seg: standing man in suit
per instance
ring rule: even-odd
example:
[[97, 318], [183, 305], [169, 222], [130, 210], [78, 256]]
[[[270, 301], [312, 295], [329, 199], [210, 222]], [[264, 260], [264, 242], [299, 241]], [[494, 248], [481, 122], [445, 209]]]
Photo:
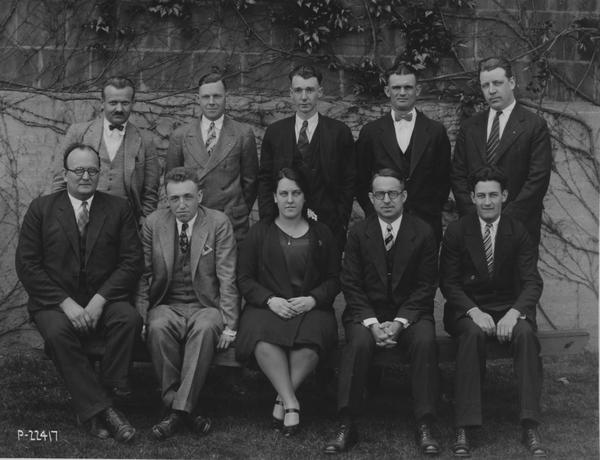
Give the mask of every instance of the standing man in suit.
[[[97, 185], [98, 190], [127, 199], [131, 205], [138, 223], [156, 209], [158, 201], [158, 189], [160, 173], [158, 159], [151, 141], [144, 139], [141, 130], [129, 121], [135, 100], [135, 85], [128, 78], [116, 76], [105, 80], [101, 94], [103, 116], [88, 122], [73, 124], [68, 130], [58, 150], [57, 160], [62, 158], [62, 153], [66, 147], [74, 143], [82, 143], [93, 146], [100, 154], [102, 174]], [[53, 191], [63, 190], [66, 186], [58, 165], [52, 186]]]
[[206, 434], [212, 425], [210, 419], [197, 413], [197, 403], [216, 349], [225, 350], [235, 340], [239, 311], [239, 297], [236, 284], [236, 244], [231, 222], [224, 213], [201, 206], [202, 192], [199, 187], [196, 168], [176, 167], [166, 174], [165, 181], [168, 209], [160, 209], [149, 216], [142, 228], [142, 241], [145, 263], [145, 271], [137, 291], [136, 304], [143, 317], [152, 361], [162, 389], [162, 399], [167, 411], [166, 416], [152, 428], [153, 437], [161, 440], [172, 436], [187, 422], [195, 433]]
[[417, 444], [424, 455], [437, 455], [440, 447], [430, 431], [435, 417], [439, 382], [437, 352], [433, 312], [437, 273], [437, 245], [430, 226], [417, 217], [402, 212], [407, 196], [404, 178], [394, 169], [381, 169], [374, 174], [369, 198], [376, 212], [351, 228], [346, 246], [341, 275], [342, 288], [347, 304], [342, 317], [345, 328], [346, 345], [342, 351], [340, 366], [338, 394], [339, 425], [335, 436], [324, 448], [325, 454], [335, 454], [349, 449], [358, 439], [353, 419], [360, 413], [365, 385], [373, 353], [378, 349], [400, 346], [407, 350], [410, 358], [410, 377], [414, 403], [414, 413], [417, 423]]
[[444, 312], [445, 329], [458, 341], [455, 388], [455, 423], [457, 430], [453, 452], [456, 457], [470, 457], [470, 449], [467, 428], [482, 425], [481, 405], [482, 385], [485, 368], [486, 337], [495, 337], [501, 343], [506, 343], [512, 352], [519, 396], [523, 440], [533, 457], [546, 457], [537, 430], [540, 418], [540, 398], [542, 382], [542, 365], [540, 357], [540, 345], [536, 335], [536, 305], [541, 295], [543, 283], [537, 269], [537, 250], [522, 222], [502, 212], [502, 204], [508, 200], [507, 178], [499, 168], [487, 166], [477, 171], [470, 178], [471, 198], [477, 213], [464, 216], [447, 227], [442, 248], [440, 269], [441, 289], [447, 301]]
[[200, 118], [175, 130], [171, 138], [166, 160], [167, 172], [173, 168], [179, 166], [196, 168], [198, 175], [198, 184], [203, 193], [203, 206], [222, 211], [229, 217], [233, 225], [237, 241], [241, 241], [247, 233], [249, 226], [249, 215], [257, 195], [258, 179], [258, 159], [254, 134], [250, 126], [236, 121], [224, 114], [226, 102], [226, 85], [223, 75], [218, 73], [210, 73], [200, 78], [198, 100], [201, 114]]
[[[78, 419], [83, 422], [92, 435], [104, 439], [111, 435], [118, 441], [127, 442], [133, 438], [135, 429], [120, 412], [113, 408], [111, 397], [129, 395], [128, 375], [134, 342], [142, 327], [141, 318], [129, 301], [142, 270], [142, 256], [135, 220], [126, 200], [96, 191], [100, 173], [98, 153], [93, 147], [81, 144], [74, 144], [66, 149], [63, 156], [66, 190], [34, 199], [25, 215], [16, 252], [16, 272], [29, 296], [28, 310], [45, 342], [45, 348], [63, 379], [70, 394]], [[100, 382], [82, 347], [81, 340], [94, 331], [106, 338], [106, 349], [102, 362], [102, 374]]]
[[267, 128], [262, 142], [258, 190], [259, 214], [261, 219], [275, 217], [277, 212], [273, 197], [274, 184], [277, 173], [284, 167], [292, 167], [300, 170], [309, 180], [309, 216], [326, 224], [332, 232], [338, 244], [339, 251], [343, 251], [346, 238], [347, 225], [351, 214], [355, 183], [355, 168], [354, 143], [350, 129], [341, 122], [322, 115], [318, 113], [318, 103], [323, 94], [321, 73], [311, 66], [302, 65], [293, 69], [289, 75], [291, 84], [290, 95], [296, 111], [295, 115], [273, 123]]
[[421, 90], [415, 70], [404, 64], [400, 64], [388, 71], [385, 93], [390, 98], [391, 112], [381, 118], [369, 123], [362, 128], [356, 146], [358, 167], [357, 198], [366, 215], [372, 214], [374, 210], [369, 197], [371, 177], [374, 171], [384, 168], [398, 169], [408, 174], [406, 189], [408, 197], [404, 207], [406, 213], [416, 215], [431, 225], [439, 246], [442, 234], [442, 209], [448, 198], [450, 187], [450, 143], [445, 129], [442, 124], [427, 117], [421, 112], [415, 109], [415, 104]]
[[481, 61], [479, 65], [479, 76], [482, 92], [491, 109], [475, 115], [463, 123], [456, 140], [451, 177], [453, 192], [460, 216], [475, 212], [468, 180], [471, 174], [486, 165], [495, 165], [504, 172], [508, 180], [507, 186], [508, 196], [503, 212], [523, 222], [537, 247], [540, 240], [541, 220], [543, 205], [543, 199], [548, 187], [551, 173], [552, 157], [549, 131], [544, 119], [526, 109], [515, 100], [514, 91], [516, 84], [510, 64], [505, 58], [493, 57]]

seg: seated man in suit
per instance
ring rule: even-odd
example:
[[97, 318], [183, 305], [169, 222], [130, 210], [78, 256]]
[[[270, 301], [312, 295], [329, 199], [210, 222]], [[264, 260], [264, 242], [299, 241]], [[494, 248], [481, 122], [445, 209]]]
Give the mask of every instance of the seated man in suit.
[[202, 193], [197, 183], [197, 174], [194, 168], [176, 167], [165, 175], [165, 185], [169, 209], [159, 209], [149, 216], [142, 227], [142, 242], [145, 261], [145, 271], [140, 282], [136, 298], [136, 304], [147, 326], [147, 341], [155, 370], [161, 384], [163, 402], [167, 410], [166, 416], [152, 428], [152, 435], [158, 439], [166, 439], [178, 431], [186, 421], [196, 433], [205, 434], [210, 430], [211, 422], [209, 418], [197, 414], [197, 403], [216, 349], [225, 350], [235, 340], [239, 311], [239, 297], [236, 284], [236, 245], [232, 224], [224, 213], [201, 206]]
[[455, 409], [456, 441], [452, 449], [456, 457], [470, 457], [467, 427], [482, 425], [481, 399], [483, 378], [485, 371], [486, 337], [493, 337], [510, 347], [513, 357], [519, 395], [523, 440], [533, 457], [544, 457], [545, 453], [536, 428], [540, 419], [540, 397], [542, 381], [542, 366], [540, 356], [540, 345], [536, 335], [536, 305], [541, 295], [543, 283], [537, 269], [536, 247], [523, 224], [511, 216], [502, 214], [502, 205], [507, 199], [507, 179], [501, 169], [489, 165], [475, 172], [470, 179], [471, 197], [477, 213], [468, 215], [449, 225], [445, 234], [441, 253], [440, 272], [441, 290], [447, 301], [444, 312], [445, 329], [458, 340], [455, 387]]
[[249, 216], [257, 195], [258, 173], [258, 159], [254, 134], [250, 126], [235, 120], [225, 114], [226, 98], [226, 86], [224, 76], [219, 73], [210, 73], [201, 77], [199, 83], [198, 100], [201, 117], [175, 130], [171, 137], [166, 158], [166, 172], [177, 166], [194, 167], [197, 171], [199, 185], [203, 193], [203, 206], [222, 211], [229, 217], [233, 224], [237, 242], [241, 242], [247, 233], [249, 226]]
[[433, 231], [429, 225], [417, 217], [403, 213], [403, 205], [407, 198], [404, 176], [398, 170], [382, 169], [373, 174], [369, 196], [375, 212], [350, 230], [343, 260], [341, 279], [342, 288], [347, 304], [343, 317], [346, 341], [341, 357], [338, 392], [339, 428], [334, 438], [324, 448], [325, 454], [334, 454], [347, 450], [358, 439], [353, 419], [359, 414], [372, 355], [378, 349], [400, 346], [407, 350], [410, 358], [410, 378], [414, 402], [414, 413], [417, 423], [417, 444], [424, 455], [435, 455], [439, 453], [439, 446], [432, 433], [439, 382], [437, 354], [433, 313], [437, 271], [437, 246]]
[[[66, 190], [34, 199], [25, 215], [16, 252], [16, 272], [29, 296], [28, 305], [29, 312], [45, 342], [45, 348], [62, 376], [69, 391], [79, 420], [83, 421], [92, 435], [105, 439], [111, 434], [118, 441], [126, 442], [133, 438], [135, 430], [123, 415], [113, 407], [111, 396], [123, 396], [129, 393], [128, 376], [135, 339], [140, 333], [142, 323], [139, 315], [129, 301], [142, 270], [142, 254], [135, 220], [126, 200], [96, 191], [100, 173], [98, 153], [92, 146], [75, 144], [65, 150], [63, 157]], [[106, 340], [106, 349], [102, 362], [101, 383], [82, 348], [81, 340], [93, 332], [101, 334]]]
[[[103, 172], [98, 182], [97, 189], [126, 199], [130, 202], [138, 223], [157, 208], [160, 169], [154, 146], [129, 119], [133, 109], [135, 100], [135, 87], [132, 81], [124, 77], [117, 76], [106, 79], [101, 92], [102, 116], [86, 122], [76, 123], [69, 127], [58, 149], [57, 162], [62, 160], [62, 153], [65, 147], [74, 143], [83, 143], [93, 146], [100, 154], [101, 168]], [[61, 170], [58, 166], [52, 186], [53, 191], [63, 190], [65, 186]]]

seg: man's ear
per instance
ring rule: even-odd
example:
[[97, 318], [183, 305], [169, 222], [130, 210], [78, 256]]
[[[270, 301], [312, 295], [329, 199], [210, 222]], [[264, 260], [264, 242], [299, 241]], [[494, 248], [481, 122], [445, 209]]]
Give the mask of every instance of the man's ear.
[[508, 196], [508, 192], [505, 188], [503, 191], [502, 189], [502, 203], [505, 203], [507, 200]]
[[472, 192], [470, 194], [472, 202], [475, 204], [475, 194], [476, 193]]

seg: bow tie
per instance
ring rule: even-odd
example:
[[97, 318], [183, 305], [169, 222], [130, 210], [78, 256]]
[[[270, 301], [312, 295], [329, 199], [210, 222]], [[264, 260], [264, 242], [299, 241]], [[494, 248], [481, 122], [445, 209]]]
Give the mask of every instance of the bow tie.
[[399, 113], [394, 111], [394, 120], [397, 122], [404, 120], [408, 122], [412, 121], [413, 116], [412, 112], [404, 113]]
[[117, 129], [119, 131], [123, 131], [124, 127], [123, 125], [110, 124], [109, 126], [109, 130], [112, 131], [115, 129]]

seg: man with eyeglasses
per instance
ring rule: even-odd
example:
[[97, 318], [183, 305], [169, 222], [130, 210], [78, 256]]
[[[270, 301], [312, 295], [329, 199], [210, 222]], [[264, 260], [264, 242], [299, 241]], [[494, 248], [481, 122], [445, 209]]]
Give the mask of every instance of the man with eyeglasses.
[[[99, 154], [93, 147], [83, 144], [74, 144], [66, 148], [63, 157], [63, 175], [67, 191], [56, 192], [33, 200], [24, 218], [16, 252], [16, 272], [28, 295], [28, 310], [45, 342], [45, 348], [63, 379], [70, 394], [78, 420], [84, 424], [91, 435], [103, 439], [113, 436], [117, 441], [126, 442], [133, 438], [135, 430], [122, 413], [113, 407], [113, 399], [131, 394], [128, 377], [134, 343], [143, 326], [140, 316], [129, 301], [143, 268], [142, 253], [135, 220], [129, 205], [124, 199], [97, 191], [100, 174]], [[106, 338], [106, 350], [101, 363], [101, 375], [99, 379], [82, 348], [81, 340], [93, 334], [99, 334]]]
[[301, 170], [309, 182], [308, 203], [309, 217], [325, 223], [330, 229], [336, 239], [340, 252], [345, 245], [347, 225], [351, 214], [354, 193], [355, 173], [354, 143], [351, 130], [343, 123], [318, 113], [318, 103], [323, 94], [321, 73], [311, 66], [299, 65], [289, 73], [291, 100], [296, 112], [294, 116], [277, 121], [268, 127], [263, 138], [259, 170], [258, 198], [260, 219], [273, 219], [277, 213], [273, 198], [274, 182], [277, 174], [283, 167], [293, 167]]
[[358, 439], [355, 421], [361, 412], [366, 381], [373, 354], [379, 350], [399, 346], [407, 350], [410, 362], [410, 379], [414, 403], [413, 410], [416, 421], [416, 438], [418, 447], [424, 455], [436, 455], [441, 451], [432, 431], [435, 416], [439, 382], [437, 352], [433, 312], [437, 273], [437, 246], [431, 227], [419, 218], [402, 212], [407, 196], [404, 177], [401, 172], [391, 169], [381, 169], [372, 176], [370, 197], [375, 213], [350, 228], [342, 266], [341, 279], [342, 289], [347, 305], [342, 316], [346, 341], [341, 357], [337, 400], [339, 423], [336, 433], [323, 449], [325, 454], [337, 454], [350, 448]]
[[[101, 99], [103, 116], [87, 122], [72, 124], [57, 149], [56, 162], [62, 161], [62, 153], [66, 147], [74, 143], [82, 143], [93, 146], [99, 153], [102, 173], [99, 179], [97, 189], [101, 191], [127, 199], [132, 207], [136, 219], [139, 223], [157, 207], [160, 170], [158, 159], [152, 143], [129, 119], [135, 102], [135, 87], [132, 81], [125, 77], [115, 76], [106, 80], [101, 91]], [[57, 164], [51, 191], [65, 190], [65, 183], [61, 169]]]
[[407, 188], [408, 195], [404, 210], [407, 214], [414, 214], [430, 224], [439, 246], [442, 235], [442, 209], [448, 198], [450, 187], [450, 144], [444, 125], [437, 121], [430, 119], [415, 107], [421, 88], [416, 70], [405, 64], [400, 64], [387, 71], [385, 93], [390, 100], [391, 110], [382, 117], [367, 124], [361, 130], [356, 144], [357, 160], [357, 199], [366, 215], [374, 212], [369, 196], [371, 177], [374, 171], [384, 168], [401, 169], [407, 173]]

